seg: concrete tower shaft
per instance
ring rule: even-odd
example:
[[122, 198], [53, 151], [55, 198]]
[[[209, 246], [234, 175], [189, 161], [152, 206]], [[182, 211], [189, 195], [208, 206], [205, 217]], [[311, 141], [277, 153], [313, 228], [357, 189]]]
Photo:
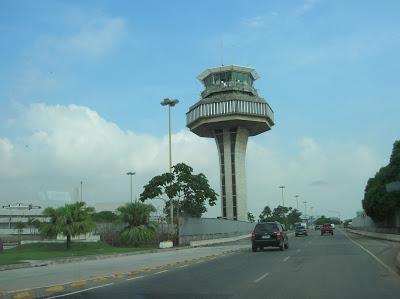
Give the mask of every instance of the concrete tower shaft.
[[270, 130], [274, 124], [273, 111], [265, 100], [259, 96], [252, 83], [259, 77], [254, 69], [233, 65], [207, 69], [197, 78], [204, 84], [205, 90], [201, 93], [202, 99], [191, 107], [187, 113], [187, 125], [191, 131], [202, 137], [215, 138], [219, 152], [221, 192], [220, 191], [222, 216], [228, 219], [247, 220], [245, 161], [246, 149], [248, 137]]

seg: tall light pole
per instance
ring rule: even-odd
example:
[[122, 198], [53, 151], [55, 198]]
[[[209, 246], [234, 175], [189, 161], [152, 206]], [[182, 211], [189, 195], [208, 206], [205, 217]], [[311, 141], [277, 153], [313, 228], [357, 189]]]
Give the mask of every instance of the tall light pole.
[[298, 199], [299, 195], [295, 195], [294, 197], [296, 198], [296, 203], [297, 211], [299, 209], [298, 204]]
[[81, 189], [80, 195], [81, 199], [80, 200], [82, 203], [83, 199], [83, 181], [80, 181], [80, 188], [81, 186], [80, 190]]
[[[173, 107], [180, 102], [176, 99], [173, 99], [165, 98], [161, 103], [162, 106], [168, 106], [168, 114], [169, 134], [169, 172], [172, 173], [172, 163], [171, 134], [171, 107]], [[170, 202], [170, 221], [172, 225], [173, 223], [173, 202], [171, 197]]]
[[132, 176], [136, 174], [137, 173], [130, 171], [132, 172], [127, 172], [126, 174], [130, 176], [130, 195], [131, 203], [133, 202], [133, 198], [132, 183]]
[[283, 186], [279, 186], [279, 188], [281, 188], [282, 199], [282, 203], [283, 207], [285, 206], [284, 201], [284, 197], [283, 192], [285, 191], [283, 191], [285, 187], [286, 186], [281, 185]]
[[304, 203], [305, 213], [305, 217], [307, 214], [307, 201], [302, 202]]

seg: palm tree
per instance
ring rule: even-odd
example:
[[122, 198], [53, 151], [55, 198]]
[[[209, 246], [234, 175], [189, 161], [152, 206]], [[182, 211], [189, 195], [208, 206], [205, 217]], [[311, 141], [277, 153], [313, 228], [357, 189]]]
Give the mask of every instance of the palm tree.
[[18, 246], [22, 245], [21, 244], [21, 235], [23, 231], [23, 230], [26, 226], [26, 224], [20, 221], [16, 223], [16, 228], [18, 231]]
[[128, 245], [132, 245], [137, 246], [140, 244], [146, 243], [155, 239], [155, 228], [150, 222], [150, 213], [157, 211], [152, 205], [139, 202], [135, 202], [133, 203], [128, 203], [124, 206], [119, 207], [117, 210], [118, 216], [120, 221], [125, 224], [124, 228], [120, 233], [123, 242]]
[[63, 207], [60, 207], [56, 209], [49, 207], [44, 210], [43, 215], [47, 216], [51, 221], [42, 223], [40, 227], [40, 231], [43, 236], [53, 238], [60, 234], [66, 237], [66, 244], [68, 249], [70, 248], [71, 238], [83, 234], [90, 232], [95, 228], [95, 224], [90, 215], [94, 212], [94, 208], [85, 206], [87, 205], [83, 202], [79, 202], [72, 204], [67, 204]]

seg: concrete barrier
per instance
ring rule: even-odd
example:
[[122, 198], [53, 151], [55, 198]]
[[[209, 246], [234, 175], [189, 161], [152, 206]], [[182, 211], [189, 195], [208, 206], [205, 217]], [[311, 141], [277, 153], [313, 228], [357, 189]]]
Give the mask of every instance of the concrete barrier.
[[400, 242], [400, 235], [396, 234], [378, 233], [367, 231], [351, 229], [348, 229], [348, 231], [353, 233], [368, 237], [378, 239], [388, 240], [389, 241]]
[[[230, 242], [228, 238], [231, 238], [248, 235], [250, 234], [256, 224], [248, 222], [214, 218], [181, 218], [179, 225], [179, 245], [202, 244], [210, 244], [211, 240], [215, 240], [213, 244], [224, 242]], [[197, 241], [203, 241], [203, 243], [199, 242]]]

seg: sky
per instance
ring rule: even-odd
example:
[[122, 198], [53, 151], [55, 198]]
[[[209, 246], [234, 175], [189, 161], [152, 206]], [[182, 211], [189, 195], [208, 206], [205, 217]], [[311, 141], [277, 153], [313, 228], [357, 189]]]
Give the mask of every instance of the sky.
[[[263, 1], [44, 1], [0, 1], [0, 204], [16, 203], [63, 203], [73, 199], [82, 180], [84, 199], [99, 209], [123, 203], [130, 199], [129, 178], [125, 173], [131, 170], [136, 171], [133, 181], [134, 197], [139, 195], [143, 186], [155, 175], [167, 171], [168, 164], [167, 111], [159, 103], [165, 97], [177, 98], [180, 102], [173, 110], [173, 161], [189, 163], [196, 171], [206, 174], [212, 187], [219, 193], [218, 155], [214, 140], [197, 137], [187, 129], [185, 114], [190, 106], [200, 99], [201, 85], [195, 77], [209, 67], [233, 64], [254, 67], [260, 76], [255, 85], [260, 95], [268, 101], [275, 113], [275, 125], [272, 130], [249, 139], [246, 162], [248, 209], [257, 216], [265, 205], [274, 207], [281, 203], [280, 185], [285, 185], [284, 198], [286, 205], [297, 207], [294, 195], [299, 194], [299, 209], [304, 212], [306, 200], [308, 212], [318, 215], [353, 217], [360, 208], [366, 181], [381, 167], [388, 163], [393, 143], [400, 136], [400, 84], [399, 80], [400, 26], [400, 1], [329, 1], [325, 0]], [[204, 215], [214, 217], [220, 215], [220, 202]], [[159, 211], [163, 203], [153, 201]]]

